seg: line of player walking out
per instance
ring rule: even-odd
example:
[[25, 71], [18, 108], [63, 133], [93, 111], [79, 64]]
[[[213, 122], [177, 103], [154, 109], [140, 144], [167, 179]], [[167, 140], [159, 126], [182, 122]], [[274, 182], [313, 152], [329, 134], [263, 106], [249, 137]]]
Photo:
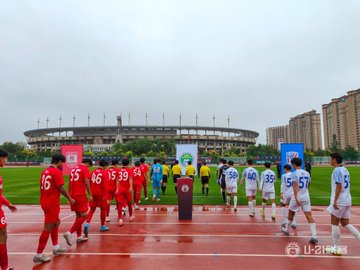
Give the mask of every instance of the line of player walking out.
[[[66, 161], [64, 155], [56, 154], [52, 157], [51, 165], [41, 173], [40, 182], [40, 204], [44, 214], [44, 226], [39, 238], [37, 250], [33, 259], [34, 263], [43, 263], [52, 260], [43, 253], [50, 236], [53, 246], [53, 255], [57, 256], [66, 252], [67, 248], [60, 246], [58, 238], [60, 221], [60, 193], [66, 198], [71, 206], [71, 210], [76, 214], [73, 224], [63, 235], [68, 245], [73, 246], [72, 234], [76, 234], [78, 244], [87, 241], [92, 218], [97, 209], [100, 208], [101, 232], [110, 230], [106, 225], [109, 220], [110, 205], [115, 199], [117, 211], [117, 221], [120, 227], [124, 225], [124, 211], [127, 207], [130, 222], [135, 220], [135, 215], [133, 210], [139, 209], [141, 192], [143, 187], [145, 200], [148, 200], [147, 185], [151, 178], [153, 189], [152, 201], [160, 201], [160, 188], [164, 194], [170, 170], [165, 164], [161, 165], [159, 160], [155, 160], [150, 172], [143, 158], [135, 162], [135, 166], [131, 169], [129, 160], [125, 158], [121, 160], [121, 168], [118, 160], [112, 160], [111, 165], [105, 160], [101, 160], [98, 167], [91, 173], [92, 160], [85, 158], [82, 163], [71, 170], [69, 177], [69, 189], [65, 190], [62, 166]], [[248, 199], [249, 217], [255, 217], [256, 195], [258, 191], [262, 194], [262, 203], [260, 214], [265, 217], [266, 204], [269, 199], [272, 206], [272, 219], [275, 219], [276, 206], [275, 201], [275, 189], [274, 185], [276, 178], [270, 163], [265, 163], [265, 168], [260, 177], [257, 170], [253, 167], [253, 160], [248, 160], [248, 165], [240, 178], [239, 173], [234, 167], [234, 162], [222, 159], [217, 171], [217, 181], [220, 186], [224, 201], [230, 208], [231, 196], [233, 197], [234, 208], [237, 212], [237, 200], [238, 184], [245, 184], [246, 195]], [[284, 234], [290, 235], [289, 227], [296, 228], [296, 216], [300, 209], [304, 212], [310, 227], [311, 235], [310, 243], [318, 244], [316, 225], [311, 213], [311, 205], [309, 191], [311, 180], [309, 173], [301, 169], [302, 159], [294, 158], [291, 163], [284, 166], [284, 173], [281, 179], [281, 211], [283, 218], [281, 229]], [[331, 196], [330, 205], [327, 210], [331, 213], [332, 236], [334, 245], [326, 251], [332, 254], [341, 254], [339, 223], [357, 239], [360, 240], [360, 232], [350, 224], [351, 201], [350, 188], [350, 175], [347, 169], [342, 165], [343, 159], [337, 152], [331, 156], [331, 164], [334, 168], [331, 179]], [[2, 196], [2, 180], [0, 176], [0, 264], [1, 270], [9, 270], [7, 249], [7, 222], [1, 206], [6, 205], [13, 213], [18, 209]], [[210, 177], [210, 169], [204, 163], [200, 170], [203, 194], [208, 195], [208, 185]], [[177, 193], [177, 180], [182, 174], [179, 164], [177, 160], [171, 169]], [[0, 167], [5, 166], [8, 156], [7, 152], [0, 148]], [[186, 171], [186, 175], [194, 179], [196, 169], [189, 161]], [[134, 209], [132, 203], [134, 197]]]
[[[234, 211], [237, 212], [237, 200], [238, 184], [245, 184], [246, 196], [248, 200], [249, 216], [254, 218], [256, 205], [256, 195], [258, 191], [262, 194], [262, 204], [260, 210], [260, 215], [265, 217], [265, 213], [267, 201], [270, 200], [272, 208], [272, 219], [275, 220], [276, 207], [275, 200], [275, 187], [276, 175], [271, 169], [271, 163], [264, 163], [265, 168], [260, 177], [257, 170], [253, 166], [253, 160], [247, 160], [247, 167], [243, 172], [241, 178], [238, 171], [234, 167], [234, 161], [222, 159], [217, 169], [217, 183], [221, 186], [221, 191], [224, 201], [229, 208], [231, 197], [233, 195]], [[296, 229], [297, 225], [296, 220], [296, 216], [301, 208], [309, 224], [311, 235], [310, 243], [314, 244], [318, 243], [316, 224], [311, 212], [311, 204], [309, 192], [311, 178], [309, 173], [301, 168], [303, 161], [299, 158], [293, 158], [290, 164], [284, 165], [284, 173], [281, 178], [280, 204], [282, 216], [281, 230], [285, 235], [290, 235], [289, 227]], [[334, 246], [326, 248], [326, 252], [330, 254], [341, 255], [343, 252], [340, 245], [340, 234], [339, 223], [357, 239], [360, 240], [360, 233], [354, 226], [350, 224], [350, 217], [352, 201], [350, 191], [350, 175], [347, 169], [342, 165], [343, 159], [341, 155], [334, 152], [331, 156], [331, 164], [334, 168], [331, 178], [331, 194], [330, 205], [327, 209], [331, 216], [332, 235]], [[288, 210], [285, 208], [288, 204]]]

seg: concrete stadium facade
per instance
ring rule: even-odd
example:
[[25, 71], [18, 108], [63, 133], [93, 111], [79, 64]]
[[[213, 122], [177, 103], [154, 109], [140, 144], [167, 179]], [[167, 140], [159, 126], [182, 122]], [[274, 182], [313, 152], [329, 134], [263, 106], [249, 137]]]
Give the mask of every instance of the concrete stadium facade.
[[131, 141], [145, 138], [150, 139], [169, 139], [173, 140], [178, 144], [185, 143], [198, 144], [199, 148], [207, 151], [214, 150], [220, 153], [227, 149], [234, 147], [239, 148], [241, 152], [246, 152], [247, 147], [255, 144], [259, 134], [254, 131], [235, 128], [196, 126], [152, 126], [122, 125], [121, 117], [118, 117], [116, 126], [98, 126], [76, 127], [68, 127], [48, 128], [29, 130], [24, 132], [28, 143], [33, 150], [48, 150], [53, 151], [59, 149], [62, 144], [83, 144], [85, 150], [92, 150], [96, 152], [111, 150], [113, 145], [117, 142], [124, 143]]

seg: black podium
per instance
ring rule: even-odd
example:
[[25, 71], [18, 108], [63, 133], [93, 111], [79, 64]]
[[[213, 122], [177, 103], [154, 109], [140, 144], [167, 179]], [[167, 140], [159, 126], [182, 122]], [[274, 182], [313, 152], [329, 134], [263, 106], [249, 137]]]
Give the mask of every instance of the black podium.
[[193, 179], [189, 178], [180, 178], [177, 180], [178, 194], [178, 204], [179, 220], [192, 220], [193, 197]]

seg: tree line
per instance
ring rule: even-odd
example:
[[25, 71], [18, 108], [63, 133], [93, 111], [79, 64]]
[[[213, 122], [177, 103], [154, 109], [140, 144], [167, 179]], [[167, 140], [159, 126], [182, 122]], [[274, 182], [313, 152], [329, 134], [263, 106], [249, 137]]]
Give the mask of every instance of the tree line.
[[[83, 155], [90, 157], [113, 156], [126, 156], [130, 158], [136, 156], [141, 156], [154, 157], [162, 159], [166, 159], [167, 157], [176, 155], [176, 144], [174, 140], [150, 139], [141, 139], [124, 143], [126, 144], [115, 143], [112, 151], [95, 152], [89, 151], [84, 151]], [[261, 144], [257, 145], [248, 146], [246, 153], [242, 153], [239, 148], [233, 147], [225, 151], [221, 154], [213, 150], [206, 151], [203, 149], [199, 149], [199, 156], [211, 157], [212, 161], [218, 161], [222, 157], [246, 157], [256, 159], [259, 157], [280, 157], [280, 152], [272, 146]], [[54, 153], [50, 151], [35, 151], [27, 148], [20, 144], [11, 142], [5, 142], [0, 147], [8, 152], [9, 152], [9, 161], [28, 162], [43, 162], [44, 157], [49, 157]], [[348, 146], [344, 149], [340, 149], [335, 145], [325, 151], [320, 149], [316, 151], [305, 150], [305, 159], [311, 160], [311, 157], [318, 156], [328, 156], [333, 152], [338, 152], [342, 154], [345, 160], [355, 161], [360, 158], [360, 152], [351, 146]]]

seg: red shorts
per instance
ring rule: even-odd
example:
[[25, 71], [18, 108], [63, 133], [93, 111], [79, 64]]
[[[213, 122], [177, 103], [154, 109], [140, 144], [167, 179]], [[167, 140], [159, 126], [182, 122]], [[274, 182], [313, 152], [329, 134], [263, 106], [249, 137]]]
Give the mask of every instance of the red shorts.
[[86, 196], [87, 195], [77, 195], [73, 197], [72, 197], [75, 201], [75, 205], [71, 205], [71, 211], [74, 211], [80, 213], [87, 212], [89, 207], [88, 200]]
[[116, 188], [114, 189], [107, 190], [106, 199], [106, 200], [110, 201], [114, 199], [115, 197]]
[[130, 191], [128, 190], [119, 190], [119, 192], [116, 198], [117, 202], [125, 202], [123, 201], [131, 202], [132, 200], [132, 195]]
[[145, 177], [142, 181], [142, 186], [147, 186], [147, 181]]
[[99, 208], [105, 207], [107, 203], [104, 197], [102, 196], [98, 196], [94, 195], [93, 198], [93, 199], [90, 203], [90, 207], [93, 208], [94, 208], [101, 207]]
[[60, 208], [60, 204], [56, 205], [43, 205], [41, 206], [44, 212], [45, 219], [44, 220], [45, 223], [55, 223], [59, 221]]
[[7, 227], [7, 223], [6, 220], [5, 215], [2, 209], [0, 207], [0, 229], [6, 228]]

